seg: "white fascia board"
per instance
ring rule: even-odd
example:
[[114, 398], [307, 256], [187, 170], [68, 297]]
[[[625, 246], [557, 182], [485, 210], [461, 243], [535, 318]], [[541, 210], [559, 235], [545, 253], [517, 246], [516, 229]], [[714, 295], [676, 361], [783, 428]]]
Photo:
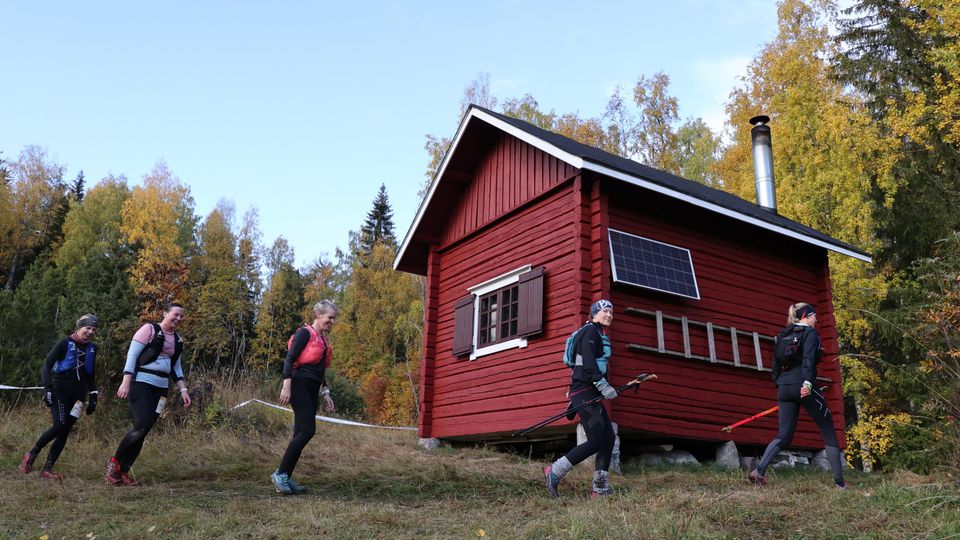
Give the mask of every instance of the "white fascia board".
[[670, 189], [656, 183], [591, 162], [583, 162], [583, 168], [636, 185], [703, 208], [767, 230], [803, 241], [868, 263], [872, 263], [871, 257], [841, 247], [765, 221], [737, 212], [716, 204]]
[[471, 121], [475, 118], [479, 119], [577, 168], [581, 168], [583, 161], [580, 157], [563, 151], [555, 146], [516, 127], [476, 108], [471, 108], [465, 116], [439, 167], [426, 196], [421, 203], [416, 215], [401, 244], [394, 261], [394, 269], [396, 269], [408, 246], [412, 239], [412, 235], [417, 228], [431, 201], [439, 182], [443, 177], [451, 156], [455, 153], [462, 137]]

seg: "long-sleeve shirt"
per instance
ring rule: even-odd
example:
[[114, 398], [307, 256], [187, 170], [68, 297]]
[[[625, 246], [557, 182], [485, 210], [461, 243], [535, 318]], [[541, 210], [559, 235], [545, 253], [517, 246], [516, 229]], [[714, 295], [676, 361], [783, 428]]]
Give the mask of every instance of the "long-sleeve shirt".
[[[161, 352], [154, 361], [137, 367], [137, 361], [145, 348], [156, 337], [153, 325], [148, 323], [143, 325], [135, 334], [128, 349], [124, 370], [125, 374], [135, 374], [135, 382], [143, 382], [161, 388], [167, 388], [169, 384], [169, 378], [180, 380], [184, 379], [181, 357], [177, 358], [176, 362], [171, 367], [171, 358], [175, 354], [176, 344], [176, 337], [174, 332], [163, 332], [164, 342]], [[160, 373], [173, 373], [173, 377], [166, 377], [143, 371], [144, 369]]]

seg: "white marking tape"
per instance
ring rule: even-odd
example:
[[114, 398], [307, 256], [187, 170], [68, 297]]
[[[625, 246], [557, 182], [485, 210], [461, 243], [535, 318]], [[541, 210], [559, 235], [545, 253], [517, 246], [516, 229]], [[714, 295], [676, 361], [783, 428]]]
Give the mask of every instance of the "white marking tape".
[[[412, 427], [384, 426], [368, 424], [346, 420], [316, 415], [316, 419], [327, 422], [360, 427], [365, 427], [400, 430], [415, 430], [418, 428]], [[284, 407], [257, 399], [250, 399], [234, 406], [229, 410], [234, 410], [255, 402], [277, 409], [292, 412], [292, 409]]]
[[45, 387], [19, 387], [4, 385], [0, 385], [0, 390], [31, 390], [42, 389]]

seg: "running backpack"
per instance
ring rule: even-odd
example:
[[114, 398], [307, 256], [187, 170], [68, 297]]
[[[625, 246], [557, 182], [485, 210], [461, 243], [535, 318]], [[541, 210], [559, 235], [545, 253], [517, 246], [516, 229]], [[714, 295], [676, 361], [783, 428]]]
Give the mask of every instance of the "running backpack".
[[775, 341], [774, 355], [772, 369], [772, 376], [775, 381], [782, 372], [787, 371], [791, 369], [802, 362], [803, 347], [802, 346], [803, 340], [809, 327], [798, 325], [789, 325], [780, 332]]
[[562, 359], [564, 364], [571, 369], [575, 367], [576, 363], [576, 351], [577, 339], [581, 331], [589, 325], [585, 325], [571, 334], [566, 340]]

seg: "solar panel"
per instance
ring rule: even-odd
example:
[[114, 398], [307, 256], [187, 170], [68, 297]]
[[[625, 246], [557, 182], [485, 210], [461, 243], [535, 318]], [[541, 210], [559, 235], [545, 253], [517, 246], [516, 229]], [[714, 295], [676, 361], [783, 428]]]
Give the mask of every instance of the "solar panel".
[[699, 293], [689, 250], [609, 228], [609, 239], [614, 281], [699, 300]]

